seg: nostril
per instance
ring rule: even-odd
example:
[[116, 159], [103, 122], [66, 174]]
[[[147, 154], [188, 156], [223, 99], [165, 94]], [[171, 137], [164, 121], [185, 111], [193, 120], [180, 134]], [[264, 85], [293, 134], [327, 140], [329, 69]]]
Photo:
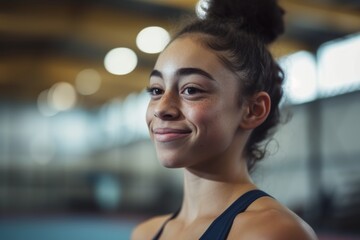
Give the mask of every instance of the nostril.
[[174, 115], [172, 114], [167, 113], [163, 115], [163, 118], [166, 119], [170, 119], [174, 118]]
[[166, 111], [156, 112], [152, 115], [154, 115], [154, 117], [165, 120], [169, 120], [177, 118], [178, 114], [179, 115], [178, 111], [172, 110], [174, 111]]

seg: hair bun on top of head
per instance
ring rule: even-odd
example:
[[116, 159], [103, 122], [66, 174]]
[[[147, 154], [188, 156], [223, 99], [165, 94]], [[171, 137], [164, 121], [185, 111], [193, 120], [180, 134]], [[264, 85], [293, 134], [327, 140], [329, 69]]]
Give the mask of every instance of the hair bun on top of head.
[[212, 19], [218, 21], [227, 21], [232, 24], [236, 25], [235, 27], [244, 31], [257, 35], [267, 44], [272, 42], [280, 35], [284, 32], [284, 24], [283, 20], [284, 10], [278, 5], [276, 0], [206, 0], [209, 6], [205, 8], [206, 14], [205, 19]]

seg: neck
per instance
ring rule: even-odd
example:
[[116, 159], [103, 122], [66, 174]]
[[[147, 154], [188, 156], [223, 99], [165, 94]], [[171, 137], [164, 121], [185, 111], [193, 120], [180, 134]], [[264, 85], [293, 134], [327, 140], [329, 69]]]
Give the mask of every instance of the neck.
[[195, 169], [184, 169], [184, 198], [181, 213], [182, 216], [190, 221], [197, 219], [197, 218], [218, 216], [222, 212], [234, 201], [242, 194], [257, 187], [252, 182], [247, 170], [245, 161], [241, 161], [235, 166], [228, 166], [228, 169], [221, 168], [216, 168], [212, 171], [210, 170], [205, 173], [201, 173]]

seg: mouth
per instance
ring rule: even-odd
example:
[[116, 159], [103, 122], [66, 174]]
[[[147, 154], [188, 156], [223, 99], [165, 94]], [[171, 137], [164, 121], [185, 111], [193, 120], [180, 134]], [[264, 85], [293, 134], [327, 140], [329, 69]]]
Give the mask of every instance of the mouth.
[[168, 128], [154, 128], [153, 131], [154, 139], [159, 142], [169, 142], [184, 138], [191, 134], [191, 130], [187, 129]]

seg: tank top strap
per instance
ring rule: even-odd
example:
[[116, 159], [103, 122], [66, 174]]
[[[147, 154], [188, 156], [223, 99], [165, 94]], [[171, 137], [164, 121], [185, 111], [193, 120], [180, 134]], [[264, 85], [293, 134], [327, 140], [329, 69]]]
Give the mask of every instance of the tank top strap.
[[200, 240], [225, 240], [229, 233], [232, 226], [233, 222], [237, 215], [243, 212], [256, 200], [261, 197], [267, 196], [271, 196], [264, 192], [260, 190], [252, 190], [247, 192], [241, 196], [226, 209], [220, 216], [216, 218], [201, 237]]
[[153, 240], [158, 240], [162, 234], [165, 227], [168, 222], [173, 219], [176, 218], [180, 211], [180, 209], [178, 210], [174, 213], [173, 213], [171, 217], [170, 217], [164, 222], [159, 230], [156, 234], [152, 239]]

